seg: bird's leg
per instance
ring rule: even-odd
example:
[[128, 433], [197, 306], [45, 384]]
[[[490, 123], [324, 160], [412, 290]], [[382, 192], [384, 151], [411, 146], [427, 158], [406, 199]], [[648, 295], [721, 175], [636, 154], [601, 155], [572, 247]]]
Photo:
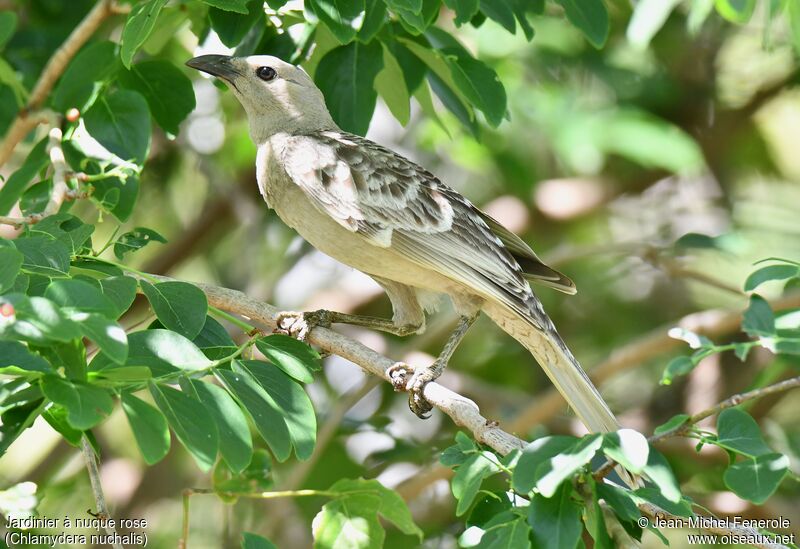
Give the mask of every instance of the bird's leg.
[[[471, 326], [479, 316], [479, 311], [474, 314], [461, 316], [458, 325], [452, 333], [436, 360], [428, 367], [415, 371], [405, 386], [409, 394], [409, 408], [419, 417], [423, 419], [428, 418], [432, 407], [425, 398], [423, 394], [424, 388], [427, 383], [436, 379], [442, 374], [454, 352]], [[397, 363], [388, 372], [396, 388], [405, 380], [408, 372], [408, 366], [402, 363]]]
[[334, 323], [347, 324], [390, 333], [399, 336], [406, 336], [416, 333], [423, 324], [397, 324], [392, 320], [375, 317], [349, 314], [320, 309], [315, 311], [302, 313], [294, 312], [280, 312], [276, 320], [276, 331], [303, 340], [313, 328], [318, 326], [329, 327]]

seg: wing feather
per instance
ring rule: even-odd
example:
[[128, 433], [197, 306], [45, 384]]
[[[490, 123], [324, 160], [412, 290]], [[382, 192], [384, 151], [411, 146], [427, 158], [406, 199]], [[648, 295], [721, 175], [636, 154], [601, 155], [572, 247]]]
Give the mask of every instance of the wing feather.
[[[522, 240], [505, 230], [498, 235], [493, 229], [498, 223], [481, 212], [465, 198], [439, 181], [433, 174], [407, 159], [366, 139], [341, 132], [326, 131], [291, 138], [284, 149], [282, 159], [286, 172], [319, 209], [350, 230], [361, 235], [373, 245], [391, 247], [415, 262], [460, 282], [487, 296], [492, 296], [530, 317], [540, 318], [541, 309], [515, 256], [538, 259]], [[560, 277], [551, 277], [546, 280], [557, 287]]]

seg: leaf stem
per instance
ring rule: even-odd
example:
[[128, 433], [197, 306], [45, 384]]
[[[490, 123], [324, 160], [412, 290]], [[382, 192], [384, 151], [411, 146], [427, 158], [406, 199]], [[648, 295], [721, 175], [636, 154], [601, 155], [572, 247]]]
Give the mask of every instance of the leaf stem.
[[251, 332], [255, 327], [250, 324], [231, 314], [209, 305], [208, 309], [210, 313], [214, 315], [227, 321], [236, 326], [246, 333]]

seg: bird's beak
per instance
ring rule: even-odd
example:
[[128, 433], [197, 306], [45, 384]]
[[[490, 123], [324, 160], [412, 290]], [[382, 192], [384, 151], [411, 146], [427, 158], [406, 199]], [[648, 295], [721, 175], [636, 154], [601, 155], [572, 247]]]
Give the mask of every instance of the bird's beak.
[[204, 55], [193, 58], [186, 62], [186, 66], [199, 70], [226, 80], [231, 81], [235, 76], [239, 76], [242, 74], [235, 69], [231, 61], [232, 57], [228, 56], [211, 54], [212, 55]]

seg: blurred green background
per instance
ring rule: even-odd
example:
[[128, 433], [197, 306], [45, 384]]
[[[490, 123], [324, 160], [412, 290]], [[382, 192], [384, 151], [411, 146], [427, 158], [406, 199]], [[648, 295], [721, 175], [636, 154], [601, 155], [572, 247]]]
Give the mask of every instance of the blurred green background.
[[[378, 105], [367, 136], [421, 163], [529, 242], [542, 258], [574, 279], [579, 290], [572, 298], [543, 288], [537, 292], [564, 338], [588, 370], [648, 334], [662, 337], [686, 315], [712, 322], [715, 309], [740, 310], [747, 306], [742, 284], [754, 261], [772, 256], [800, 259], [800, 99], [797, 31], [786, 16], [770, 18], [771, 1], [760, 1], [748, 24], [734, 25], [713, 14], [699, 24], [698, 1], [637, 2], [652, 7], [633, 14], [631, 2], [610, 1], [611, 33], [605, 48], [595, 49], [558, 12], [530, 18], [536, 33], [531, 43], [488, 20], [478, 28], [453, 26], [451, 12], [443, 11], [438, 21], [498, 72], [508, 94], [510, 118], [494, 130], [482, 125], [477, 137], [463, 128], [453, 115], [439, 108], [440, 123], [423, 114], [414, 102], [410, 122], [402, 128], [383, 104]], [[156, 132], [141, 183], [138, 208], [126, 226], [148, 226], [163, 234], [170, 243], [152, 245], [135, 256], [135, 266], [145, 271], [230, 287], [290, 310], [330, 309], [390, 317], [389, 302], [368, 278], [314, 251], [263, 205], [255, 183], [255, 152], [241, 107], [231, 94], [193, 72], [197, 107], [176, 137]], [[317, 452], [309, 464], [284, 463], [274, 473], [276, 487], [325, 488], [342, 476], [376, 478], [402, 492], [426, 535], [425, 547], [454, 547], [463, 525], [453, 517], [453, 500], [442, 469], [435, 466], [438, 451], [451, 444], [456, 427], [439, 413], [424, 423], [407, 411], [405, 397], [365, 377], [357, 367], [333, 356], [310, 389], [322, 428]], [[799, 363], [759, 349], [742, 364], [732, 353], [710, 357], [688, 376], [666, 387], [657, 383], [672, 354], [689, 352], [685, 346], [645, 356], [599, 386], [624, 425], [647, 433], [674, 414], [701, 410], [736, 392], [797, 373]], [[514, 422], [550, 385], [529, 354], [486, 319], [481, 319], [457, 352], [441, 383], [475, 400], [487, 416], [529, 438], [547, 433], [582, 433], [582, 427], [563, 406], [541, 424]], [[157, 466], [145, 468], [119, 410], [96, 432], [106, 452], [101, 469], [109, 503], [119, 517], [147, 517], [150, 547], [174, 547], [181, 518], [181, 490], [208, 484], [179, 445]], [[40, 512], [53, 516], [94, 506], [81, 458], [41, 419], [0, 460], [0, 488], [30, 480], [40, 486]], [[309, 525], [322, 500], [241, 501], [229, 507], [209, 495], [192, 498], [191, 547], [228, 547], [240, 529], [265, 533], [284, 548], [310, 545]], [[720, 476], [729, 458], [716, 447], [696, 453], [690, 440], [677, 439], [662, 446], [686, 493], [715, 513], [787, 518], [800, 525], [800, 485], [791, 479], [764, 505], [756, 508], [725, 489]], [[78, 21], [92, 3], [36, 0], [4, 3], [21, 15], [11, 64], [33, 78], [69, 29], [66, 20]], [[764, 428], [771, 447], [790, 456], [793, 471], [800, 472], [800, 398], [785, 393], [759, 401], [750, 411]], [[397, 360], [426, 365], [439, 351], [455, 318], [448, 306], [430, 320], [427, 334], [405, 340], [345, 327], [340, 329]], [[180, 62], [201, 51], [185, 24], [150, 37], [167, 42], [168, 57]], [[390, 529], [386, 546], [404, 547], [416, 542]], [[784, 288], [774, 282], [762, 288], [766, 297], [777, 297]], [[664, 531], [676, 548], [686, 543], [682, 532]], [[113, 230], [114, 222], [97, 225], [98, 242]], [[225, 52], [211, 37], [202, 51]], [[717, 342], [744, 339], [743, 334], [725, 333]], [[657, 538], [645, 533], [645, 546], [661, 546]], [[6, 102], [14, 93], [5, 85], [0, 91]]]

